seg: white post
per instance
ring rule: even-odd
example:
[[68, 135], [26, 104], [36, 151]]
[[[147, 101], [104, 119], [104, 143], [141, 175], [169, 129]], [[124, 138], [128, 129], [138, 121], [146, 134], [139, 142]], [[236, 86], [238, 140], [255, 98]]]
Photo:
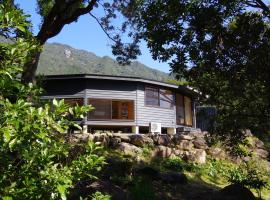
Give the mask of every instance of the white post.
[[168, 135], [172, 135], [176, 134], [176, 128], [172, 127], [168, 127], [167, 129], [167, 133]]
[[132, 133], [137, 134], [139, 134], [139, 126], [132, 126]]
[[82, 128], [82, 133], [84, 134], [88, 132], [88, 126], [87, 125], [83, 125]]

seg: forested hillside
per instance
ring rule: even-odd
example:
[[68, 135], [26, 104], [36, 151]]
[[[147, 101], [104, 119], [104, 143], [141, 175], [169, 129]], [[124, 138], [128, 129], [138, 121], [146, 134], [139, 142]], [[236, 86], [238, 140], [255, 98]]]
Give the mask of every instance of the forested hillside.
[[46, 44], [45, 48], [41, 55], [40, 61], [38, 67], [38, 73], [47, 75], [60, 74], [82, 74], [86, 73], [122, 76], [129, 76], [142, 77], [155, 80], [166, 81], [168, 78], [168, 74], [148, 67], [138, 62], [134, 62], [129, 65], [121, 66], [114, 60], [108, 56], [100, 57], [93, 53], [82, 50], [75, 49], [67, 45], [56, 43], [51, 44]]

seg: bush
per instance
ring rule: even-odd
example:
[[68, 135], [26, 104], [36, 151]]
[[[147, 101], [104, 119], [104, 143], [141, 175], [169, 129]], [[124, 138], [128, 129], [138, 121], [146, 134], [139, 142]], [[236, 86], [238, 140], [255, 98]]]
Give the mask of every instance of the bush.
[[192, 163], [188, 163], [184, 161], [180, 158], [178, 157], [174, 157], [176, 158], [169, 158], [163, 159], [162, 164], [165, 169], [168, 169], [174, 171], [181, 172], [185, 171], [192, 172], [196, 172], [198, 171], [200, 167], [197, 165]]
[[11, 35], [14, 36], [17, 32], [20, 37], [7, 44], [0, 44], [0, 196], [4, 199], [66, 199], [70, 188], [79, 180], [86, 177], [94, 178], [97, 171], [99, 171], [104, 163], [104, 157], [98, 153], [101, 148], [89, 142], [85, 145], [83, 151], [71, 156], [73, 146], [66, 141], [66, 132], [71, 125], [80, 128], [77, 124], [69, 120], [70, 114], [76, 118], [81, 118], [93, 108], [88, 106], [78, 107], [70, 107], [65, 104], [63, 100], [58, 101], [54, 100], [52, 103], [40, 104], [39, 97], [41, 90], [38, 86], [28, 85], [23, 85], [20, 80], [22, 69], [25, 63], [29, 61], [27, 57], [28, 52], [35, 52], [40, 50], [40, 46], [36, 43], [29, 30], [30, 25], [21, 11], [9, 5], [10, 1], [3, 1], [0, 5], [0, 24], [1, 34]]
[[265, 177], [269, 176], [269, 172], [268, 172], [260, 166], [260, 165], [257, 161], [251, 160], [252, 161], [242, 163], [238, 166], [229, 169], [228, 172], [227, 178], [229, 182], [245, 186], [249, 188], [257, 190], [257, 191], [260, 197], [261, 196], [261, 192], [260, 192], [263, 188], [268, 186], [267, 178]]
[[111, 196], [109, 195], [105, 195], [100, 192], [98, 192], [98, 191], [94, 193], [91, 197], [92, 197], [91, 200], [111, 200]]

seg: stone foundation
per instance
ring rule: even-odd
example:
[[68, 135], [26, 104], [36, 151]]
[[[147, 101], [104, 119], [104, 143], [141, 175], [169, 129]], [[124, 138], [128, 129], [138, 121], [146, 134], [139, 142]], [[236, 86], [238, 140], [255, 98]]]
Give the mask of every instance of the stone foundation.
[[[186, 161], [201, 164], [205, 163], [207, 155], [213, 158], [218, 159], [226, 159], [230, 158], [230, 155], [226, 153], [225, 148], [215, 147], [210, 147], [207, 143], [206, 139], [207, 132], [196, 131], [191, 133], [169, 135], [167, 134], [159, 134], [155, 135], [147, 134], [131, 134], [111, 133], [91, 134], [87, 133], [81, 134], [74, 134], [72, 140], [76, 142], [91, 140], [95, 142], [99, 143], [107, 147], [116, 148], [123, 152], [125, 154], [130, 154], [137, 155], [143, 152], [143, 147], [149, 147], [152, 151], [150, 156], [155, 157], [180, 157]], [[267, 158], [268, 154], [264, 147], [263, 143], [259, 140], [254, 137], [253, 141], [250, 146], [250, 150], [258, 157], [263, 159]], [[234, 157], [232, 160], [236, 160]]]

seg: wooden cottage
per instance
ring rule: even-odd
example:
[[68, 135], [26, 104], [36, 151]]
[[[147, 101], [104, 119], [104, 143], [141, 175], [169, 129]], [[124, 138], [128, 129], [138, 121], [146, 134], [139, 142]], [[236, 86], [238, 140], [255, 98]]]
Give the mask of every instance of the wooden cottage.
[[90, 104], [96, 108], [93, 111], [89, 112], [87, 117], [82, 123], [85, 129], [91, 130], [91, 128], [118, 128], [129, 127], [133, 133], [139, 133], [146, 129], [148, 130], [149, 124], [161, 126], [162, 130], [170, 134], [176, 133], [178, 128], [196, 128], [195, 111], [194, 100], [196, 93], [187, 87], [136, 77], [114, 76], [86, 74], [79, 74], [77, 75], [54, 75], [46, 76], [44, 84], [45, 92], [43, 98], [47, 99], [60, 98], [71, 104], [77, 103], [80, 105], [86, 105]]

